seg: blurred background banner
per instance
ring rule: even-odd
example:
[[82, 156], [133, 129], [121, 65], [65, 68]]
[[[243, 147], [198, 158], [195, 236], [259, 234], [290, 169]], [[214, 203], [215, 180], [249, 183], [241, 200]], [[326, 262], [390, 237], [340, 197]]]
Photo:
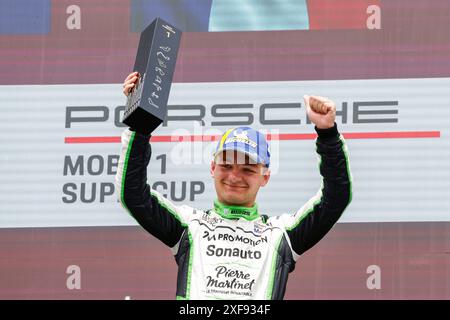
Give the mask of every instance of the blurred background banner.
[[11, 0], [4, 0], [0, 2], [0, 35], [17, 34], [47, 34], [50, 32], [51, 20], [51, 0], [21, 0], [17, 1]]
[[[332, 1], [140, 0], [44, 1], [0, 1], [0, 268], [0, 299], [125, 299], [171, 299], [175, 297], [176, 264], [167, 247], [141, 229], [117, 202], [114, 181], [117, 165], [125, 101], [121, 84], [133, 66], [140, 33], [157, 15], [184, 31], [169, 101], [168, 119], [152, 136], [153, 157], [148, 169], [150, 185], [176, 203], [209, 209], [216, 197], [208, 167], [217, 138], [230, 126], [250, 125], [268, 134], [273, 155], [271, 183], [262, 189], [257, 201], [262, 211], [272, 215], [296, 211], [321, 187], [314, 144], [314, 130], [306, 115], [302, 97], [305, 93], [326, 96], [336, 101], [338, 127], [347, 140], [354, 183], [353, 201], [335, 228], [317, 245], [300, 258], [288, 284], [286, 299], [450, 299], [450, 178], [449, 99], [450, 73], [450, 7], [447, 1], [366, 0]], [[72, 280], [79, 269], [80, 287]]]

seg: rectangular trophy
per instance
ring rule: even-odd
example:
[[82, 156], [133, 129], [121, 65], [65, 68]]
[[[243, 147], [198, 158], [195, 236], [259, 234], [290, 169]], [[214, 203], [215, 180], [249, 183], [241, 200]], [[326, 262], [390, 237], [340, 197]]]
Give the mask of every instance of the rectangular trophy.
[[138, 71], [140, 76], [134, 88], [128, 96], [123, 118], [122, 122], [138, 132], [145, 134], [149, 134], [155, 130], [165, 119], [167, 112], [167, 105], [181, 37], [182, 32], [160, 18], [156, 18], [152, 23], [143, 30], [141, 34], [133, 71]]

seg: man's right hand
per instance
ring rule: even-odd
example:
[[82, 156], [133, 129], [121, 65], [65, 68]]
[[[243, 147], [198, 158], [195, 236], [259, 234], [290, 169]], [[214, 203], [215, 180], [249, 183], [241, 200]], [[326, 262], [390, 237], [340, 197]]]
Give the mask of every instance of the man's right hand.
[[139, 78], [139, 73], [137, 72], [131, 72], [124, 81], [123, 86], [123, 92], [125, 96], [129, 96], [128, 95], [133, 88], [135, 87], [137, 82]]

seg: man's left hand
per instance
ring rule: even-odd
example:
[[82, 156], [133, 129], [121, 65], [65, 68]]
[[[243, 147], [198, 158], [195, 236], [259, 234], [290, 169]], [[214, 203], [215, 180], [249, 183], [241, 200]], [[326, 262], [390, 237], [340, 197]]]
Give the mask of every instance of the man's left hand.
[[318, 129], [325, 129], [333, 127], [334, 125], [336, 114], [336, 108], [334, 102], [325, 97], [315, 96], [311, 96], [305, 95], [304, 99], [307, 110], [307, 114], [312, 123], [314, 123]]

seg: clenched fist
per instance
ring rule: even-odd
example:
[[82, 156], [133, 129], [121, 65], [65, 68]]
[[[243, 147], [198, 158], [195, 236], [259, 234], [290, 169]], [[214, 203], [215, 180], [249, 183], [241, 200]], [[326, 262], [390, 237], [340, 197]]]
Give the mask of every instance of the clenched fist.
[[130, 92], [136, 85], [137, 82], [139, 78], [139, 73], [137, 72], [131, 72], [124, 81], [123, 86], [123, 92], [127, 97]]
[[334, 125], [336, 114], [336, 108], [334, 102], [325, 97], [304, 95], [304, 99], [307, 110], [307, 114], [312, 123], [314, 123], [318, 129], [325, 129], [333, 127]]

